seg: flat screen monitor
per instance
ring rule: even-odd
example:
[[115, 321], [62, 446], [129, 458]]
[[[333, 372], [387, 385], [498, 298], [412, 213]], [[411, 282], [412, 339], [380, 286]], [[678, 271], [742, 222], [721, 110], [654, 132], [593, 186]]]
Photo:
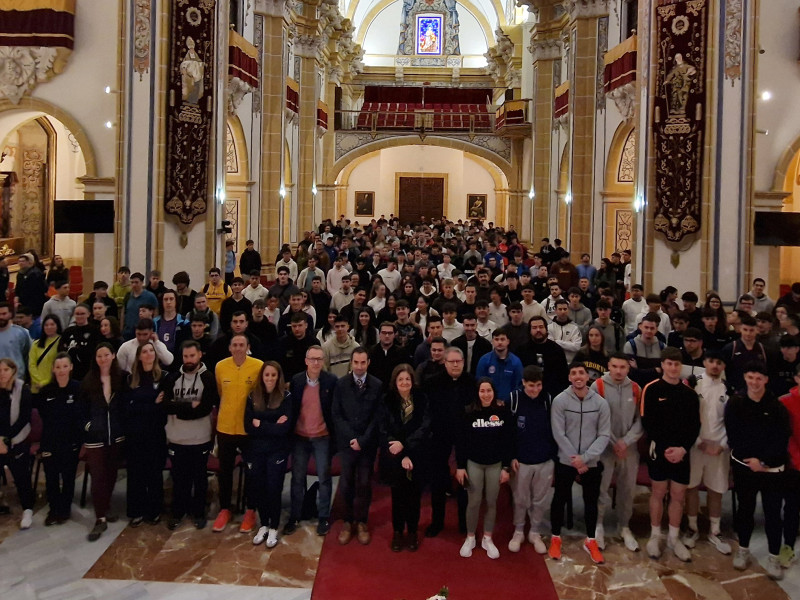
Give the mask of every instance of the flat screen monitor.
[[54, 229], [56, 234], [61, 233], [114, 233], [114, 200], [55, 200], [54, 205]]

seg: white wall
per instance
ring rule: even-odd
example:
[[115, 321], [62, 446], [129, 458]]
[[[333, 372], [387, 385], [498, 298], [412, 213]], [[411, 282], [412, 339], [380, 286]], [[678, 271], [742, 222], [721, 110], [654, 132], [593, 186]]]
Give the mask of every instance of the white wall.
[[[466, 219], [466, 203], [468, 194], [487, 194], [487, 219], [496, 221], [495, 185], [492, 176], [485, 168], [462, 151], [426, 145], [415, 145], [385, 149], [371, 156], [354, 169], [348, 180], [346, 216], [355, 222], [354, 207], [356, 191], [374, 191], [376, 200], [375, 207], [375, 216], [395, 214], [396, 182], [396, 173], [447, 173], [447, 191], [444, 203], [444, 214], [452, 220]], [[361, 218], [362, 223], [370, 219]]]

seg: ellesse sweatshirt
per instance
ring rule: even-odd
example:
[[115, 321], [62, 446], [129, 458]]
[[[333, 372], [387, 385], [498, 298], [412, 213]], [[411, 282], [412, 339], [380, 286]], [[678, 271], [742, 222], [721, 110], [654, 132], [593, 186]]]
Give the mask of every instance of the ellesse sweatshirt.
[[458, 468], [465, 469], [468, 460], [484, 465], [489, 465], [501, 462], [504, 467], [509, 467], [512, 458], [514, 433], [513, 418], [507, 405], [499, 407], [481, 408], [475, 411], [467, 411], [461, 433], [456, 444], [456, 456]]

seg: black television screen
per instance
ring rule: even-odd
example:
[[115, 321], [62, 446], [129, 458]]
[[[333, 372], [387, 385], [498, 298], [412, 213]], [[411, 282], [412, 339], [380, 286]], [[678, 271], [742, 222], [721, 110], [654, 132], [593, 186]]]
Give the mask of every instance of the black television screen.
[[54, 205], [54, 233], [114, 233], [114, 200], [55, 200]]
[[754, 245], [781, 246], [800, 246], [800, 213], [786, 212], [776, 212], [756, 211], [754, 222]]

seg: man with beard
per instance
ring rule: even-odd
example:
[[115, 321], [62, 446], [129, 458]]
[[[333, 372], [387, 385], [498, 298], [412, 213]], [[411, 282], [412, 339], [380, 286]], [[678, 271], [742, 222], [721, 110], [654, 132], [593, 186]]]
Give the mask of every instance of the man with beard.
[[555, 341], [548, 339], [547, 321], [544, 317], [534, 316], [529, 323], [531, 340], [518, 349], [517, 354], [524, 367], [533, 364], [544, 370], [543, 385], [544, 390], [554, 397], [564, 391], [569, 384], [568, 379], [568, 366], [564, 351]]
[[380, 324], [379, 333], [379, 343], [374, 346], [369, 354], [369, 364], [368, 371], [382, 382], [384, 391], [388, 388], [393, 370], [397, 366], [408, 360], [404, 352], [395, 344], [396, 328], [394, 323], [390, 322], [384, 322]]
[[179, 370], [167, 375], [160, 386], [164, 409], [167, 415], [166, 431], [173, 483], [172, 515], [168, 523], [169, 530], [176, 529], [185, 515], [190, 515], [197, 529], [203, 529], [206, 524], [205, 504], [208, 485], [207, 468], [208, 455], [212, 448], [212, 426], [211, 413], [215, 405], [220, 403], [214, 374], [202, 362], [203, 354], [198, 341], [191, 340], [184, 343], [181, 349], [182, 365]]
[[[429, 408], [432, 439], [428, 465], [431, 478], [431, 492], [432, 520], [425, 533], [425, 537], [436, 537], [444, 527], [446, 496], [452, 485], [452, 479], [449, 462], [458, 429], [464, 419], [466, 406], [477, 401], [477, 385], [474, 378], [465, 371], [465, 357], [459, 348], [451, 347], [444, 352], [444, 358], [446, 374], [440, 376], [431, 381], [429, 387], [437, 392], [431, 396]], [[459, 487], [457, 491], [459, 531], [466, 534], [466, 516], [467, 494], [463, 487]]]
[[28, 363], [28, 356], [31, 346], [31, 339], [24, 328], [12, 323], [12, 312], [9, 304], [5, 302], [0, 302], [0, 356], [11, 358], [18, 367], [17, 378], [24, 379]]
[[17, 275], [15, 287], [15, 294], [18, 299], [18, 303], [26, 306], [32, 310], [34, 317], [38, 317], [41, 313], [45, 302], [48, 288], [44, 275], [41, 270], [37, 267], [31, 254], [24, 254], [19, 256], [18, 263], [19, 271]]
[[93, 357], [96, 346], [101, 340], [98, 331], [89, 323], [90, 309], [84, 304], [78, 304], [73, 313], [74, 324], [66, 329], [62, 334], [59, 344], [59, 351], [68, 351], [73, 363], [73, 378], [80, 380], [88, 373]]
[[456, 347], [461, 350], [465, 358], [465, 369], [467, 373], [476, 374], [480, 358], [493, 350], [490, 342], [478, 335], [477, 328], [477, 317], [471, 313], [463, 316], [463, 327], [464, 333], [453, 341], [452, 346]]

